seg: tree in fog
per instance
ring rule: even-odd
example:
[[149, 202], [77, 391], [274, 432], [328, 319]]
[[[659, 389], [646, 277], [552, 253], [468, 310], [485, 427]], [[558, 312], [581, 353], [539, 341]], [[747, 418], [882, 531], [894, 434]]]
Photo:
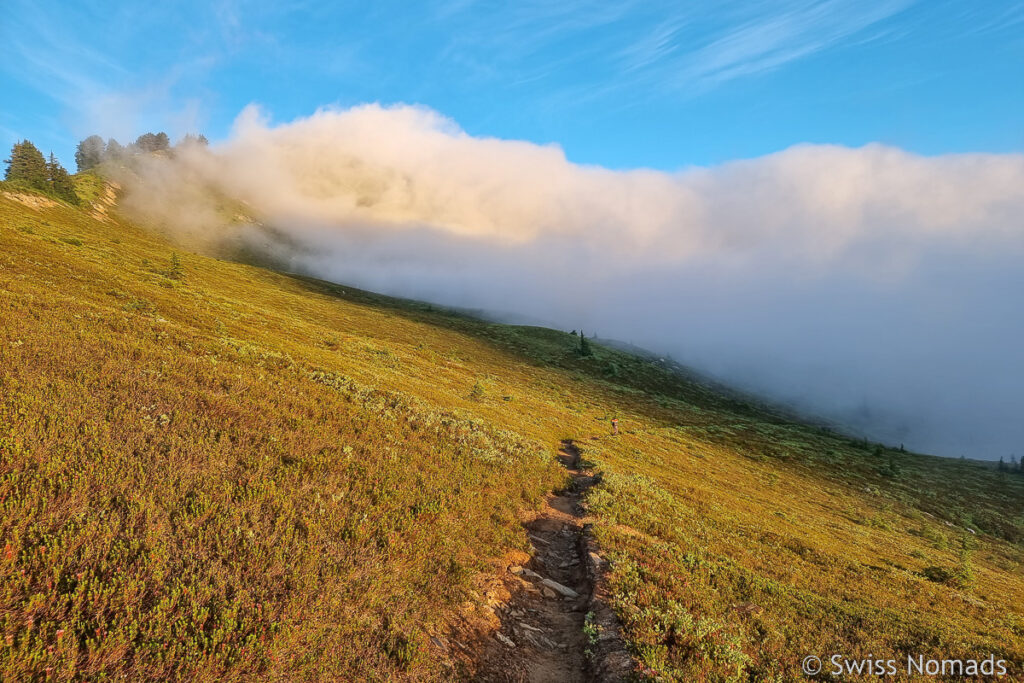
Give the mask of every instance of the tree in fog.
[[98, 165], [103, 161], [105, 149], [105, 145], [103, 139], [97, 135], [91, 135], [79, 143], [76, 149], [75, 156], [75, 161], [79, 172], [91, 169]]

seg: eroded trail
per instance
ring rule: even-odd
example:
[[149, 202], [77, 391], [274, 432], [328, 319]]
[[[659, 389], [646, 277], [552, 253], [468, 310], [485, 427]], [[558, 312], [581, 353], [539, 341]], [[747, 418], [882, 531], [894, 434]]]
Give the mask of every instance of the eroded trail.
[[594, 483], [594, 478], [581, 469], [580, 450], [570, 441], [564, 441], [558, 457], [572, 475], [572, 484], [569, 490], [549, 495], [537, 516], [524, 524], [534, 549], [533, 557], [526, 565], [508, 567], [510, 600], [495, 611], [502, 624], [484, 657], [485, 664], [478, 676], [479, 680], [492, 681], [569, 682], [612, 679], [596, 672], [594, 663], [586, 651], [594, 652], [596, 643], [584, 630], [588, 613], [593, 611], [593, 567], [601, 561], [585, 552], [584, 513], [580, 503], [583, 492]]

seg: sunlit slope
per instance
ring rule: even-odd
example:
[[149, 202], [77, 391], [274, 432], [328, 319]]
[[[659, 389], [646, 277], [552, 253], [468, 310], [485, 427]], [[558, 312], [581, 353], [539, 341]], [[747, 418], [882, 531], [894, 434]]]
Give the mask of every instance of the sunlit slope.
[[[527, 547], [516, 514], [565, 481], [552, 459], [560, 438], [574, 438], [605, 478], [588, 500], [598, 537], [611, 561], [611, 581], [630, 644], [650, 668], [666, 679], [793, 679], [804, 654], [983, 656], [991, 652], [1021, 664], [1024, 659], [1024, 478], [983, 466], [891, 451], [793, 423], [667, 372], [648, 361], [596, 346], [593, 358], [575, 355], [576, 337], [561, 332], [489, 324], [402, 301], [187, 253], [109, 213], [25, 204], [0, 194], [0, 449], [2, 678], [93, 676], [304, 679], [469, 676], [473, 665], [429, 641], [483, 599], [475, 589], [507, 549]], [[610, 417], [619, 416], [622, 435], [608, 436]]]
[[478, 374], [465, 363], [471, 355], [502, 357], [479, 342], [381, 309], [311, 293], [303, 284], [265, 272], [187, 255], [175, 266], [169, 247], [122, 223], [102, 223], [60, 206], [37, 212], [3, 199], [0, 268], [0, 444], [3, 556], [0, 607], [7, 643], [2, 649], [3, 680], [23, 680], [49, 666], [62, 675], [126, 674], [130, 678], [260, 676], [354, 679], [403, 671], [422, 677], [444, 674], [440, 656], [427, 648], [427, 634], [440, 633], [490, 559], [523, 542], [516, 514], [561, 480], [544, 442], [524, 440], [463, 410]]

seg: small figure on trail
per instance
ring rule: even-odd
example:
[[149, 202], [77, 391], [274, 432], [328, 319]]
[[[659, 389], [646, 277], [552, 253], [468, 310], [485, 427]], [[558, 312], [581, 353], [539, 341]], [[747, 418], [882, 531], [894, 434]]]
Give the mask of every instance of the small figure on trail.
[[613, 435], [618, 435], [618, 419], [616, 418], [612, 418], [611, 422]]

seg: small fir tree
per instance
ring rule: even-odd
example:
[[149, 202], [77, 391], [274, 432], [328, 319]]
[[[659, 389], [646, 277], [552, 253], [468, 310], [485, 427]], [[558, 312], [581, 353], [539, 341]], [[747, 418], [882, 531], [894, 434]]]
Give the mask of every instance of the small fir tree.
[[167, 278], [175, 280], [182, 280], [184, 277], [184, 273], [182, 263], [180, 258], [176, 252], [171, 254], [170, 264], [170, 268], [167, 274]]
[[582, 357], [589, 357], [594, 355], [589, 341], [581, 330], [579, 337], [580, 339], [580, 343], [578, 349], [578, 355]]

